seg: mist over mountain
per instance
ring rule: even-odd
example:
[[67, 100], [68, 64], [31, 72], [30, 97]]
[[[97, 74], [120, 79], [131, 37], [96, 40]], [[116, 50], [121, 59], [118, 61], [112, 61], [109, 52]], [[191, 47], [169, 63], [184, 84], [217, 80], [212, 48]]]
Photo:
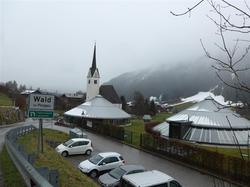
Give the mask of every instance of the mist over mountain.
[[196, 94], [199, 91], [207, 91], [213, 88], [217, 85], [219, 81], [215, 74], [214, 70], [211, 66], [211, 64], [206, 57], [200, 57], [197, 61], [193, 62], [183, 63], [177, 63], [170, 66], [162, 64], [163, 65], [157, 65], [153, 67], [144, 69], [137, 71], [125, 73], [119, 76], [114, 78], [105, 84], [112, 84], [115, 88], [119, 95], [124, 95], [128, 100], [132, 99], [135, 91], [140, 91], [146, 97], [154, 96], [158, 97], [162, 95], [164, 100], [170, 101], [178, 99], [180, 97], [185, 97]]
[[177, 63], [170, 66], [162, 64], [163, 65], [157, 65], [153, 67], [147, 68], [137, 71], [125, 73], [119, 76], [114, 78], [105, 84], [112, 84], [115, 88], [119, 95], [124, 95], [128, 100], [132, 100], [135, 91], [139, 91], [146, 97], [154, 96], [158, 97], [162, 95], [164, 101], [172, 102], [177, 100], [181, 97], [186, 97], [191, 96], [201, 91], [208, 91], [212, 89], [215, 94], [225, 96], [225, 98], [234, 101], [240, 99], [236, 97], [237, 93], [233, 90], [225, 86], [218, 78], [215, 73], [215, 70], [211, 67], [213, 63], [205, 57], [202, 57], [193, 62]]

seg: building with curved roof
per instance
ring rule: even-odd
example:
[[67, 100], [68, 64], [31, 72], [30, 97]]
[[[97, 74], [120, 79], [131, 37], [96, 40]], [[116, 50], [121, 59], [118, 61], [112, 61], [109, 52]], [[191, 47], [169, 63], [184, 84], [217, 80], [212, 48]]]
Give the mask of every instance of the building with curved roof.
[[167, 119], [167, 121], [169, 124], [169, 137], [174, 138], [201, 143], [209, 144], [232, 145], [240, 145], [247, 146], [250, 142], [250, 122], [233, 111], [228, 107], [222, 105], [217, 102], [211, 97], [207, 97], [206, 99], [176, 114]]
[[130, 118], [131, 116], [121, 109], [115, 106], [110, 102], [100, 95], [98, 95], [93, 98], [78, 106], [64, 113], [65, 116], [71, 117], [75, 117], [83, 119], [88, 121], [89, 123], [94, 121], [95, 122], [107, 122], [113, 124], [119, 124], [125, 122], [127, 122]]

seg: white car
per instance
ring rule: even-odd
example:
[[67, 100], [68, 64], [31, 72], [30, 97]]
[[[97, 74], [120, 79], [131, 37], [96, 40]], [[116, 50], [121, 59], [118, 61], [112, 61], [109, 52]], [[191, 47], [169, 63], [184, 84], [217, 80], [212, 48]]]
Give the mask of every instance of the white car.
[[123, 187], [165, 187], [182, 187], [175, 179], [168, 175], [164, 173], [157, 170], [153, 170], [151, 171], [147, 171], [133, 174], [127, 175], [123, 175], [120, 186]]
[[118, 153], [114, 152], [105, 152], [95, 155], [89, 159], [84, 161], [79, 164], [78, 168], [84, 173], [88, 174], [93, 178], [95, 178], [98, 174], [99, 172], [104, 171], [111, 170], [115, 168], [121, 166], [119, 165], [124, 165], [124, 160], [122, 156]]
[[65, 157], [69, 155], [78, 154], [82, 154], [91, 155], [91, 154], [93, 150], [91, 140], [83, 138], [73, 138], [57, 146], [55, 150], [60, 154]]

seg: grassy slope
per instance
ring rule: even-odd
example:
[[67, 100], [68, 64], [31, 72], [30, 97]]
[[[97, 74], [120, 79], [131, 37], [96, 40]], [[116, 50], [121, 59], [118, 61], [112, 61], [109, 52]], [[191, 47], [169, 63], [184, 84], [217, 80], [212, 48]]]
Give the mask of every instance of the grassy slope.
[[11, 99], [7, 96], [4, 94], [0, 93], [0, 106], [11, 106], [12, 104]]
[[[60, 155], [55, 152], [55, 150], [45, 143], [44, 144], [44, 153], [39, 155], [38, 159], [35, 163], [36, 166], [45, 166], [51, 169], [57, 169], [59, 172], [59, 186], [67, 187], [66, 186], [72, 187], [71, 186], [77, 187], [79, 186], [93, 187], [98, 186], [98, 185], [85, 175], [83, 174], [77, 169], [68, 161], [66, 160]], [[19, 138], [19, 142], [25, 145], [26, 150], [30, 153], [33, 153], [37, 151], [37, 133], [34, 132]], [[63, 142], [68, 139], [68, 135], [64, 133], [58, 131], [46, 129], [44, 129], [44, 140], [51, 140], [56, 141]]]
[[196, 103], [190, 102], [186, 102], [188, 103], [184, 103], [179, 105], [174, 106], [174, 107], [178, 112], [183, 110], [189, 107], [190, 107]]
[[15, 166], [12, 162], [8, 154], [6, 147], [3, 147], [3, 149], [1, 153], [0, 154], [0, 168], [3, 173], [4, 183], [5, 186], [8, 187], [24, 187], [26, 186], [21, 176]]

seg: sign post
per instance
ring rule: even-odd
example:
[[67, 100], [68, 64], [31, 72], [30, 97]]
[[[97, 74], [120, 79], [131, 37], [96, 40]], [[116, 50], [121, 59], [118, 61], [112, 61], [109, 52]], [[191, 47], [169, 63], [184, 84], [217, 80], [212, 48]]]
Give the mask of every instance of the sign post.
[[38, 141], [37, 150], [38, 148], [38, 153], [43, 153], [43, 119], [49, 119], [53, 118], [54, 100], [54, 96], [50, 95], [40, 94], [30, 94], [29, 99], [28, 116], [31, 118], [35, 119], [39, 119], [39, 126]]

